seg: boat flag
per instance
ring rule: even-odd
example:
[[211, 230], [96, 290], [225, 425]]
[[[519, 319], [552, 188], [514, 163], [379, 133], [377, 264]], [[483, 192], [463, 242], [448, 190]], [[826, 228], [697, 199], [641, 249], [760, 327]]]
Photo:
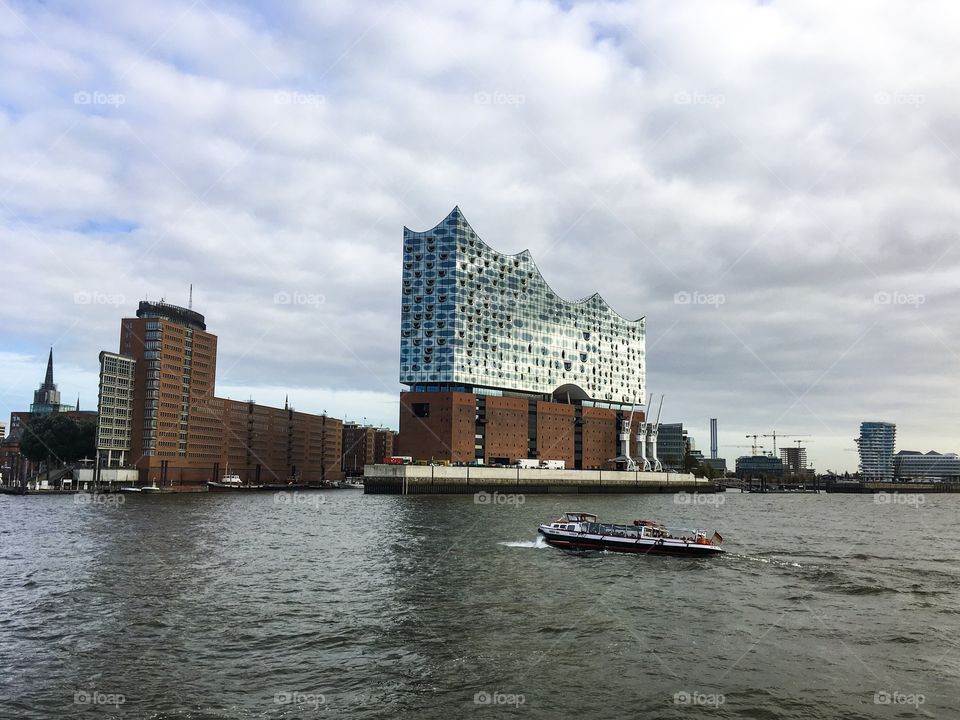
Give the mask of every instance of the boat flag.
[[715, 531], [711, 539], [711, 542], [718, 544], [722, 543], [723, 541], [723, 537], [719, 533]]

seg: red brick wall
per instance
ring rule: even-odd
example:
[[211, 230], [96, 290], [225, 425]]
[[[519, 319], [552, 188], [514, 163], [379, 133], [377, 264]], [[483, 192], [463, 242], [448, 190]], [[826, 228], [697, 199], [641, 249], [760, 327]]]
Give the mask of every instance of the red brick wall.
[[616, 412], [608, 409], [585, 407], [582, 410], [583, 423], [582, 428], [582, 445], [583, 469], [600, 469], [609, 467], [608, 461], [618, 455], [617, 440], [618, 430], [616, 420]]
[[538, 460], [564, 460], [568, 469], [574, 468], [574, 424], [576, 408], [572, 405], [546, 402], [537, 402], [537, 438]]
[[528, 400], [519, 398], [487, 396], [485, 401], [487, 422], [485, 429], [485, 463], [490, 464], [493, 458], [506, 458], [510, 463], [519, 458], [528, 458]]
[[[471, 393], [448, 392], [440, 393], [402, 392], [400, 400], [400, 433], [403, 437], [402, 453], [417, 460], [446, 460], [454, 462], [472, 462], [475, 454], [475, 396]], [[412, 406], [422, 403], [429, 404], [429, 415], [425, 417], [416, 417]]]

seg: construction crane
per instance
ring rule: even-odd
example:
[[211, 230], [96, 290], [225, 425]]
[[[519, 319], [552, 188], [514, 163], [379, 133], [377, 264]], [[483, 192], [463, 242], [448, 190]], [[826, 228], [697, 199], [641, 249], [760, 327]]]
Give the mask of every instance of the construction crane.
[[810, 435], [794, 434], [778, 434], [774, 429], [771, 434], [765, 434], [761, 437], [769, 437], [773, 438], [773, 453], [775, 457], [777, 452], [776, 441], [777, 437], [810, 437]]
[[753, 455], [757, 455], [756, 451], [759, 449], [762, 450], [764, 446], [750, 445], [732, 445], [724, 447], [741, 448], [750, 448]]
[[755, 434], [751, 435], [749, 434], [745, 436], [748, 439], [753, 438], [753, 445], [751, 446], [753, 449], [752, 453], [755, 457], [757, 454], [756, 450], [758, 446], [757, 441], [758, 437], [763, 435]]

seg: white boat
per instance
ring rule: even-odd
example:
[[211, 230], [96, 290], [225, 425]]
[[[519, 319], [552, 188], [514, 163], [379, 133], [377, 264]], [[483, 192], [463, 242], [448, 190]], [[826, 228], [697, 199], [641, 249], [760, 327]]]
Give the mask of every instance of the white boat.
[[364, 485], [362, 481], [355, 479], [347, 480], [340, 483], [340, 488], [351, 489], [364, 489]]
[[247, 487], [243, 483], [239, 475], [227, 473], [223, 476], [222, 480], [218, 482], [212, 481], [207, 482], [208, 491], [225, 491], [246, 489]]
[[124, 493], [138, 493], [142, 492], [142, 488], [137, 486], [127, 486], [119, 488], [119, 492]]
[[161, 489], [156, 485], [156, 481], [152, 485], [148, 486], [144, 486], [140, 489], [141, 493], [160, 493]]
[[616, 552], [696, 556], [708, 556], [725, 552], [720, 545], [723, 539], [716, 531], [709, 539], [706, 532], [696, 529], [670, 528], [655, 522], [636, 520], [630, 525], [600, 523], [596, 515], [584, 512], [568, 512], [552, 523], [539, 525], [538, 531], [548, 543], [557, 547], [575, 550], [606, 550]]

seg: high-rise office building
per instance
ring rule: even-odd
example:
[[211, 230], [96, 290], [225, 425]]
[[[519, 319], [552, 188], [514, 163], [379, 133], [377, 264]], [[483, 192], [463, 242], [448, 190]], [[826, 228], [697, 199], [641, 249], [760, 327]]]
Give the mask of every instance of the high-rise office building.
[[[404, 453], [416, 458], [493, 463], [529, 458], [565, 460], [568, 467], [601, 468], [618, 454], [617, 437], [620, 422], [645, 400], [645, 319], [627, 320], [620, 316], [596, 293], [576, 303], [562, 299], [545, 282], [528, 251], [510, 255], [496, 251], [480, 239], [456, 207], [438, 226], [420, 233], [404, 228], [400, 356], [400, 381], [411, 389], [401, 395], [401, 431]], [[633, 412], [635, 424], [640, 424], [642, 412]]]
[[199, 485], [229, 473], [239, 475], [244, 482], [324, 481], [341, 479], [341, 421], [333, 418], [260, 405], [252, 401], [235, 401], [215, 397], [217, 337], [207, 331], [203, 315], [193, 310], [162, 302], [140, 302], [135, 318], [121, 320], [120, 353], [105, 353], [104, 360], [127, 358], [133, 371], [128, 462], [138, 468], [141, 480], [165, 487]]
[[658, 448], [658, 455], [665, 469], [682, 470], [686, 454], [690, 446], [690, 440], [687, 432], [683, 427], [683, 423], [661, 423], [659, 427]]
[[874, 481], [891, 482], [894, 478], [894, 454], [896, 430], [896, 424], [884, 422], [862, 422], [860, 426], [860, 436], [856, 440], [859, 450], [860, 466], [859, 468], [861, 479], [865, 481]]

